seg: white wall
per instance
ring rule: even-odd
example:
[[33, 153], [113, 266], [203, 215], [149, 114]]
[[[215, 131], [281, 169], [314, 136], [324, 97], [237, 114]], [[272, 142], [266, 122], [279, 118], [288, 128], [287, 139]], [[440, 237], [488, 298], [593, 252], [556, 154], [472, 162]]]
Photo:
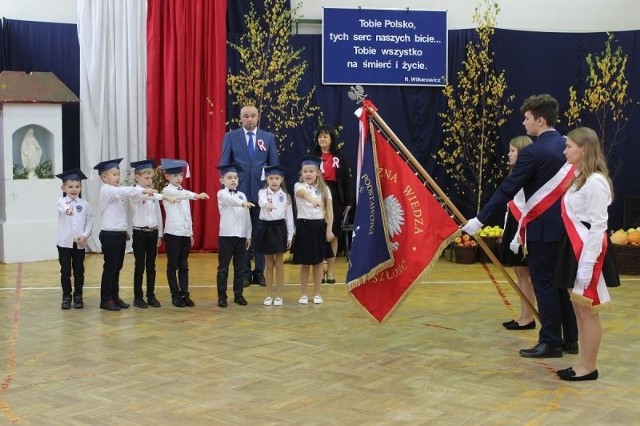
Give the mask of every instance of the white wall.
[[[640, 12], [637, 0], [497, 0], [501, 8], [497, 26], [500, 28], [511, 29], [559, 32], [593, 32], [631, 30], [640, 29]], [[306, 19], [322, 19], [322, 7], [345, 8], [356, 8], [360, 6], [370, 9], [402, 9], [407, 8], [425, 10], [448, 10], [449, 29], [473, 28], [472, 17], [475, 7], [479, 2], [474, 0], [319, 0], [291, 0], [292, 5], [303, 3], [299, 13]], [[305, 25], [304, 30], [300, 27], [300, 32], [319, 33], [322, 29], [317, 25]]]
[[[77, 23], [76, 12], [77, 0], [0, 0], [0, 17], [11, 19], [31, 21], [67, 23]], [[109, 1], [107, 0], [97, 0], [100, 1]]]
[[[631, 30], [640, 30], [640, 13], [637, 0], [497, 0], [502, 10], [498, 19], [498, 28], [561, 32], [591, 32]], [[473, 28], [471, 19], [478, 0], [291, 0], [292, 5], [302, 3], [301, 14], [306, 19], [320, 19], [322, 15], [322, 7], [379, 8], [437, 10], [448, 10], [448, 20], [450, 29]], [[12, 19], [49, 22], [76, 23], [76, 0], [0, 0], [0, 16]], [[322, 28], [318, 25], [303, 25], [299, 27], [300, 33], [319, 33]], [[209, 1], [227, 1], [225, 0], [205, 0]]]

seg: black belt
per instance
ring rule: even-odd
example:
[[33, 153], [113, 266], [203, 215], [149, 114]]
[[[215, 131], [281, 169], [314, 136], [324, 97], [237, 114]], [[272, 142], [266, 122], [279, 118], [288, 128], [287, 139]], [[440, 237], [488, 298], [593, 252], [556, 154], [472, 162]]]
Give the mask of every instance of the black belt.
[[133, 227], [134, 230], [145, 232], [152, 232], [157, 231], [158, 227]]

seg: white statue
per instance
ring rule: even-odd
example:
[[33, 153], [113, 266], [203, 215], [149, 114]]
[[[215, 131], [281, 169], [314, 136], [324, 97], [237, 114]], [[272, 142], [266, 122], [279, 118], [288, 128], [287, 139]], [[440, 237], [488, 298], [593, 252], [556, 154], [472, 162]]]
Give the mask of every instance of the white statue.
[[36, 178], [35, 169], [40, 163], [42, 155], [42, 149], [34, 135], [34, 129], [29, 128], [22, 140], [21, 147], [21, 155], [23, 166], [28, 172], [29, 179]]

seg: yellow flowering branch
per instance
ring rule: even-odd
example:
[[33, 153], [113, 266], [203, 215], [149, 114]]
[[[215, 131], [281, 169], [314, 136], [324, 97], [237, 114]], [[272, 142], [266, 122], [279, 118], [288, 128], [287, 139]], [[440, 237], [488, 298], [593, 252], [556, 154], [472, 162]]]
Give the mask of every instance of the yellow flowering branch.
[[507, 170], [505, 160], [498, 158], [499, 136], [498, 131], [512, 110], [506, 105], [514, 99], [514, 95], [506, 96], [507, 85], [504, 71], [496, 72], [493, 66], [493, 53], [490, 48], [490, 40], [495, 31], [495, 27], [500, 9], [498, 4], [490, 0], [481, 0], [480, 5], [476, 7], [473, 20], [477, 27], [478, 42], [470, 41], [466, 46], [466, 57], [458, 74], [457, 86], [447, 84], [443, 90], [447, 107], [445, 112], [439, 114], [443, 121], [443, 139], [442, 148], [433, 156], [444, 165], [446, 174], [452, 181], [463, 204], [478, 212], [486, 196], [494, 191]]
[[621, 134], [628, 122], [627, 109], [633, 102], [628, 94], [629, 85], [625, 74], [628, 58], [620, 45], [614, 46], [615, 41], [614, 34], [609, 31], [603, 52], [595, 54], [588, 54], [586, 58], [588, 69], [585, 88], [581, 98], [576, 87], [569, 87], [569, 107], [565, 113], [567, 123], [571, 128], [586, 125], [593, 127], [599, 135], [605, 156], [610, 159], [613, 151], [622, 143]]
[[[264, 0], [264, 14], [258, 15], [252, 2], [246, 16], [247, 32], [242, 35], [238, 44], [229, 41], [229, 46], [238, 53], [242, 69], [236, 74], [228, 73], [227, 79], [228, 91], [234, 106], [240, 107], [248, 104], [255, 105], [261, 114], [261, 119], [265, 121], [278, 140], [278, 150], [281, 154], [285, 148], [286, 130], [297, 127], [307, 119], [321, 119], [322, 114], [318, 106], [312, 103], [315, 87], [305, 94], [299, 94], [299, 87], [308, 67], [307, 62], [301, 59], [302, 49], [294, 49], [292, 45], [292, 25], [302, 3], [298, 3], [292, 10], [287, 9], [286, 0]], [[236, 124], [240, 121], [236, 118], [231, 121]]]

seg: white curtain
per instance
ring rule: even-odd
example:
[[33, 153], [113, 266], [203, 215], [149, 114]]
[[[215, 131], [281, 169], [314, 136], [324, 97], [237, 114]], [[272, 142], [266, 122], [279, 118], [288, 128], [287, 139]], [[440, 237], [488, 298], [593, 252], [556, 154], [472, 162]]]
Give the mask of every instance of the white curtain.
[[98, 203], [98, 194], [101, 182], [97, 172], [93, 168], [99, 161], [123, 157], [121, 164], [121, 182], [125, 180], [130, 162], [146, 158], [146, 30], [147, 0], [78, 0], [78, 34], [80, 49], [80, 96], [81, 168], [89, 177], [83, 188], [83, 197], [89, 201], [96, 215], [93, 233], [88, 243], [89, 251], [101, 252], [98, 236], [100, 227], [100, 207]]

